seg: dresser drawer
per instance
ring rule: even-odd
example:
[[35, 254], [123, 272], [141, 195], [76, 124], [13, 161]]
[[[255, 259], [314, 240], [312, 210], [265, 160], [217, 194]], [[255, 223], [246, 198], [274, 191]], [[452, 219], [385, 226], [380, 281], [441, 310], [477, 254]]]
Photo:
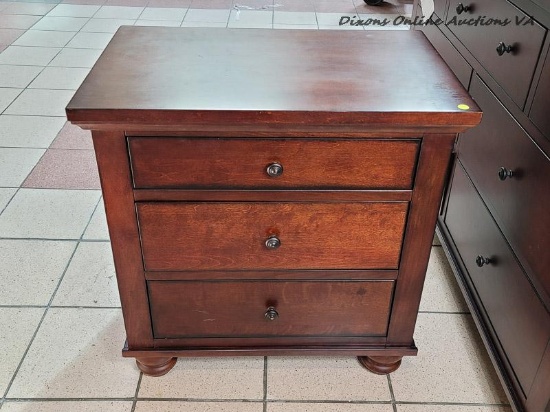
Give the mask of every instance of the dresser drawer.
[[550, 53], [548, 53], [546, 57], [543, 69], [536, 89], [536, 93], [530, 111], [529, 116], [541, 132], [550, 140], [550, 115], [549, 117], [550, 109]]
[[[525, 21], [529, 21], [529, 17], [510, 3], [503, 0], [450, 0], [446, 23], [449, 28], [516, 103], [521, 109], [524, 105], [545, 34], [545, 29], [537, 23], [524, 25], [516, 23], [516, 19]], [[458, 24], [462, 20], [470, 20], [474, 21], [479, 18], [483, 18], [486, 23], [490, 19], [509, 20], [507, 25], [479, 25]], [[514, 50], [498, 55], [497, 48], [501, 41], [506, 46], [512, 46]], [[463, 11], [459, 14], [457, 9], [461, 5], [469, 7], [469, 11]]]
[[351, 140], [341, 139], [323, 140], [301, 139], [243, 139], [130, 137], [129, 144], [134, 184], [135, 188], [245, 188], [249, 189], [286, 188], [411, 189], [419, 146], [419, 140]]
[[228, 203], [147, 203], [137, 203], [137, 209], [145, 270], [158, 271], [208, 269], [212, 270], [239, 269], [394, 269], [398, 266], [408, 206], [408, 202], [302, 203]]
[[[528, 394], [539, 364], [550, 336], [550, 318], [545, 309], [491, 217], [459, 163], [457, 163], [452, 183], [448, 209], [445, 221], [467, 270], [499, 340], [516, 374], [525, 394]], [[477, 262], [478, 256], [491, 260], [480, 268]]]
[[149, 281], [148, 286], [154, 338], [205, 337], [229, 336], [236, 337], [288, 336], [382, 336], [386, 334], [394, 281], [312, 282], [183, 282]]
[[[479, 126], [461, 136], [459, 146], [459, 157], [485, 200], [494, 212], [495, 217], [504, 233], [524, 265], [530, 269], [529, 274], [537, 277], [533, 280], [550, 295], [550, 255], [547, 250], [550, 243], [550, 214], [547, 209], [550, 204], [550, 162], [544, 153], [540, 150], [483, 83], [476, 77], [472, 82], [470, 92], [484, 112], [483, 120]], [[502, 168], [512, 171], [512, 176], [508, 178]]]

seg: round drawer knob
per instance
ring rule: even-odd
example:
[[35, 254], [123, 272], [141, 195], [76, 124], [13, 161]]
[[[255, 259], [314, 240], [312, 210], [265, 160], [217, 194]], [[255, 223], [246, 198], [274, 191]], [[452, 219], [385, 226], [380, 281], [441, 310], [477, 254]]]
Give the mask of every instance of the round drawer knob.
[[514, 51], [514, 47], [511, 45], [507, 45], [503, 42], [500, 42], [497, 47], [496, 50], [498, 55], [501, 56], [505, 54], [506, 53], [510, 53]]
[[476, 265], [481, 268], [482, 267], [491, 263], [492, 263], [492, 260], [489, 258], [484, 257], [480, 255], [479, 254], [476, 258]]
[[463, 5], [462, 3], [458, 3], [457, 7], [456, 5], [456, 10], [457, 14], [462, 14], [463, 12], [467, 12], [471, 10], [471, 6], [467, 5]]
[[271, 249], [273, 250], [279, 248], [281, 245], [281, 241], [275, 236], [271, 236], [273, 237], [269, 237], [265, 242], [265, 244], [266, 248]]
[[508, 177], [509, 178], [513, 177], [514, 174], [512, 170], [507, 169], [504, 167], [502, 167], [499, 169], [498, 176], [501, 181], [505, 181]]
[[266, 169], [267, 174], [271, 177], [278, 177], [282, 175], [283, 171], [283, 167], [281, 164], [277, 163], [273, 163], [269, 165], [268, 165]]
[[264, 315], [266, 319], [272, 321], [276, 320], [279, 316], [279, 314], [275, 308], [271, 306], [267, 308], [267, 310]]

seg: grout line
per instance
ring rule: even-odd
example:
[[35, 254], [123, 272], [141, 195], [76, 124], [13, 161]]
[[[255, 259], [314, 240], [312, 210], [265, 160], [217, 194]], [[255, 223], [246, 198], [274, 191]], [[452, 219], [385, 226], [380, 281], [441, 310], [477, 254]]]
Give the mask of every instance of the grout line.
[[266, 355], [264, 358], [263, 384], [263, 412], [267, 412], [267, 387], [268, 383], [267, 378], [268, 358]]
[[79, 241], [82, 241], [83, 237], [85, 234], [89, 226], [90, 225], [94, 215], [99, 206], [102, 202], [102, 196], [100, 196], [91, 214], [90, 218], [88, 222], [84, 228], [81, 235], [79, 239]]
[[[14, 193], [10, 198], [4, 207], [0, 211], [0, 217], [12, 201], [18, 192], [19, 192], [20, 188], [19, 186]], [[1, 237], [0, 239], [2, 239]]]
[[143, 376], [143, 372], [140, 371], [140, 373], [136, 387], [136, 391], [135, 392], [131, 410], [131, 412], [134, 412], [137, 405], [138, 396], [140, 389], [141, 384]]
[[390, 374], [387, 374], [387, 380], [391, 398], [391, 402], [392, 406], [394, 412], [397, 412], [397, 408], [396, 404], [395, 397], [391, 380], [391, 378]]
[[45, 310], [32, 337], [31, 338], [23, 355], [18, 365], [9, 382], [3, 395], [2, 399], [6, 399], [6, 397], [30, 349], [35, 339], [48, 312], [50, 306], [53, 300], [70, 265], [78, 247], [78, 243], [77, 243], [71, 255], [61, 276]]
[[469, 315], [472, 313], [465, 311], [447, 312], [429, 311], [420, 311], [417, 313], [430, 314], [451, 315]]
[[77, 242], [86, 243], [90, 242], [91, 243], [95, 242], [102, 243], [110, 243], [110, 239], [70, 239], [64, 238], [66, 239], [48, 238], [30, 238], [8, 237], [0, 237], [0, 240], [10, 240], [33, 241], [45, 241], [68, 242]]

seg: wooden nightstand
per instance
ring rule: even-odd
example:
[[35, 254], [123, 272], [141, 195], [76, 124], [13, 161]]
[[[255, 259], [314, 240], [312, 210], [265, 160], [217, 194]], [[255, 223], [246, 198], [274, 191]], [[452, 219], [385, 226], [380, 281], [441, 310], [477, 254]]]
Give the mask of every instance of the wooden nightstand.
[[124, 356], [136, 357], [141, 371], [155, 376], [168, 372], [179, 356], [343, 354], [359, 356], [362, 364], [375, 373], [387, 373], [397, 369], [404, 355], [416, 355], [413, 334], [438, 209], [456, 134], [478, 124], [482, 114], [421, 32], [377, 32], [205, 29], [121, 27], [67, 108], [69, 121], [92, 131], [102, 185], [127, 335]]

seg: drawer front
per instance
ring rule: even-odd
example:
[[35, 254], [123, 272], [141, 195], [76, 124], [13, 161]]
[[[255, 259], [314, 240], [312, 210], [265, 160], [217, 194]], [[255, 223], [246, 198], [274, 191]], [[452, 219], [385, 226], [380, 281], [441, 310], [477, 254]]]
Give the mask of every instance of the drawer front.
[[[288, 188], [411, 189], [419, 146], [418, 140], [364, 140], [258, 139], [230, 139], [133, 137], [128, 140], [135, 188], [246, 188], [251, 189]], [[283, 168], [277, 170], [277, 164]]]
[[225, 337], [300, 336], [382, 336], [386, 334], [393, 288], [393, 281], [319, 282], [181, 282], [149, 281], [148, 286], [154, 334], [155, 338], [199, 337]]
[[[516, 23], [516, 19], [528, 21], [529, 17], [507, 1], [499, 0], [450, 0], [446, 23], [449, 28], [508, 94], [521, 109], [524, 105], [545, 34], [545, 29], [537, 23], [524, 25]], [[510, 20], [506, 26], [499, 25], [459, 25], [459, 21], [472, 19], [474, 21], [479, 18], [484, 18], [485, 23], [490, 19]], [[501, 42], [506, 46], [513, 46], [512, 51], [498, 55], [497, 48]], [[461, 5], [469, 7], [469, 11], [463, 11], [459, 14], [457, 9]]]
[[529, 116], [541, 132], [550, 140], [550, 115], [549, 117], [550, 109], [550, 54], [548, 52], [544, 65], [536, 91], [536, 92], [532, 106], [530, 110]]
[[235, 269], [397, 269], [408, 207], [408, 202], [379, 203], [375, 202], [339, 203], [160, 203], [138, 203], [137, 207], [145, 269], [155, 271], [208, 269], [206, 270]]
[[456, 76], [464, 87], [468, 89], [472, 73], [472, 68], [446, 37], [445, 37], [441, 31], [436, 25], [429, 24], [421, 27], [421, 29]]
[[[445, 221], [477, 292], [489, 317], [490, 321], [524, 391], [528, 393], [536, 373], [550, 335], [550, 318], [494, 222], [459, 163], [457, 163], [452, 183], [448, 209]], [[478, 255], [491, 260], [480, 268], [476, 261]]]
[[[550, 214], [547, 209], [550, 204], [550, 161], [522, 129], [482, 82], [477, 77], [473, 80], [470, 92], [484, 112], [483, 118], [480, 125], [461, 136], [459, 146], [459, 157], [485, 200], [493, 210], [495, 217], [513, 248], [536, 283], [550, 296], [550, 255], [547, 250], [550, 243]], [[511, 177], [506, 177], [506, 172], [500, 172], [501, 167], [513, 172]]]

